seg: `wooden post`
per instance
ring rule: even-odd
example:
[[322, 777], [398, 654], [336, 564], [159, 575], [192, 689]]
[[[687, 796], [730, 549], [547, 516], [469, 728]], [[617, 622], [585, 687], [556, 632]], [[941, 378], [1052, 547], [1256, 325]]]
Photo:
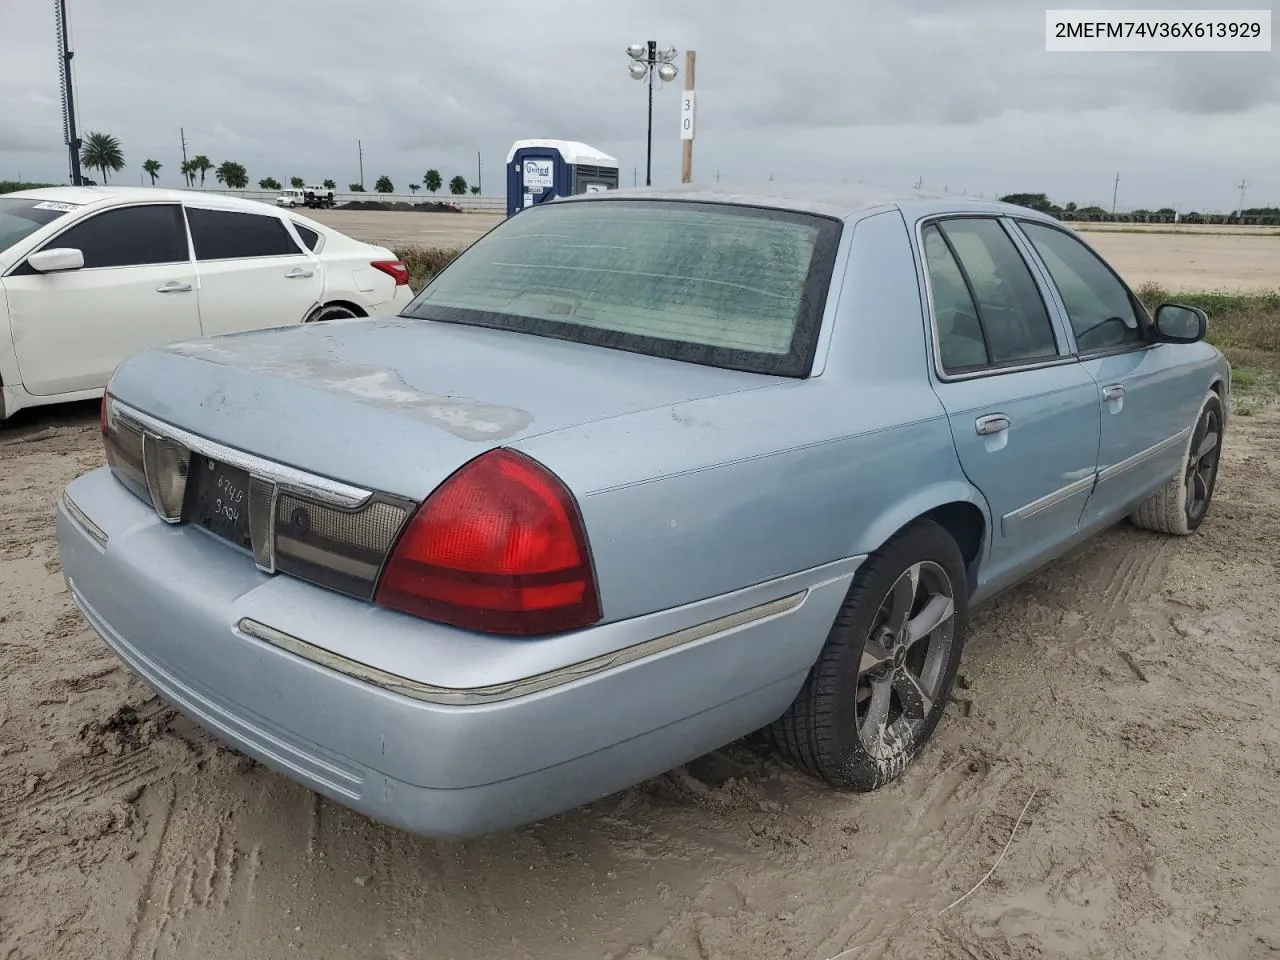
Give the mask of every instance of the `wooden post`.
[[695, 119], [695, 70], [696, 52], [688, 49], [686, 53], [684, 96], [682, 100], [681, 119], [682, 159], [682, 183], [692, 183], [692, 166]]

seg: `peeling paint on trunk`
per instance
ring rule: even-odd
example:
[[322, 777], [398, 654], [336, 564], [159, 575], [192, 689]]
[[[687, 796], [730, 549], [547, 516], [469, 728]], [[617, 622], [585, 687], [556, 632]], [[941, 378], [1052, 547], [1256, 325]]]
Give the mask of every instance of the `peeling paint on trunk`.
[[500, 441], [522, 432], [533, 422], [533, 415], [522, 409], [459, 397], [433, 394], [414, 387], [392, 370], [342, 359], [335, 350], [331, 338], [322, 336], [303, 338], [219, 338], [178, 343], [167, 348], [169, 352], [266, 376], [301, 382], [309, 386], [424, 421], [467, 441]]

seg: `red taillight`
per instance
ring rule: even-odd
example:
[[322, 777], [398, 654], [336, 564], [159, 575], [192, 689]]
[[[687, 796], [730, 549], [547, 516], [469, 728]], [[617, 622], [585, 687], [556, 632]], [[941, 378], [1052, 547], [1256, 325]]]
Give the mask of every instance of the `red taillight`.
[[109, 433], [108, 414], [108, 394], [105, 389], [101, 400], [100, 409], [100, 431], [105, 436]]
[[369, 264], [373, 267], [391, 276], [395, 281], [397, 286], [403, 285], [407, 285], [409, 281], [409, 271], [406, 265], [400, 261], [376, 261]]
[[547, 634], [586, 626], [599, 620], [600, 610], [587, 543], [575, 501], [563, 483], [540, 464], [514, 451], [498, 449], [477, 457], [449, 477], [418, 509], [395, 546], [376, 593], [377, 604], [416, 616], [476, 631], [514, 635]]

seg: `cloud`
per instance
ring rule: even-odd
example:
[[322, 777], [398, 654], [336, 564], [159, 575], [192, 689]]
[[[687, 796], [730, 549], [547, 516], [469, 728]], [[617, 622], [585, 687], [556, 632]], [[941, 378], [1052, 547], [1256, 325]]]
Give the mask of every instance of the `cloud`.
[[[512, 141], [524, 137], [579, 138], [621, 158], [625, 183], [643, 179], [648, 92], [626, 74], [625, 46], [648, 39], [698, 50], [699, 124], [695, 169], [700, 177], [825, 179], [870, 178], [906, 185], [916, 180], [992, 193], [1025, 188], [1079, 200], [1102, 192], [1101, 181], [1125, 169], [1121, 193], [1137, 205], [1231, 206], [1231, 182], [1247, 166], [1259, 201], [1280, 186], [1266, 181], [1280, 103], [1280, 67], [1270, 54], [1051, 54], [1044, 51], [1044, 10], [1019, 0], [899, 0], [893, 4], [823, 0], [652, 1], [637, 7], [583, 1], [476, 0], [461, 6], [432, 1], [382, 9], [350, 0], [228, 0], [192, 8], [162, 0], [75, 0], [70, 11], [81, 129], [110, 131], [121, 139], [133, 176], [148, 156], [164, 163], [163, 183], [178, 183], [182, 128], [189, 153], [244, 162], [252, 177], [357, 180], [362, 148], [366, 185], [386, 172], [401, 190], [431, 167], [473, 178], [479, 151], [488, 193], [502, 184], [502, 162]], [[7, 0], [0, 52], [0, 174], [65, 178], [52, 14], [45, 3]], [[654, 182], [678, 179], [677, 90], [654, 91]], [[1199, 133], [1210, 119], [1216, 136], [1206, 144]]]

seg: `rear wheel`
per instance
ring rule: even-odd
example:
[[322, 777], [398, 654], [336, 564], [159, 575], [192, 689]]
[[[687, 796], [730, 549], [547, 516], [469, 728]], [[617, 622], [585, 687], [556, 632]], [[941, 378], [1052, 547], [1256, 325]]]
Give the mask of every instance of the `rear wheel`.
[[1131, 522], [1140, 528], [1178, 536], [1186, 536], [1196, 531], [1207, 516], [1215, 486], [1220, 460], [1225, 417], [1221, 400], [1215, 392], [1209, 391], [1202, 403], [1187, 446], [1182, 470], [1162, 488], [1142, 503], [1130, 517]]
[[340, 319], [353, 318], [360, 315], [350, 308], [339, 304], [331, 304], [318, 307], [304, 322], [311, 323]]
[[867, 560], [859, 570], [822, 650], [802, 689], [787, 713], [763, 732], [766, 740], [791, 763], [839, 788], [865, 792], [875, 789], [899, 776], [936, 729], [955, 680], [967, 623], [967, 578], [963, 558], [952, 536], [932, 521], [918, 521], [893, 538]]

